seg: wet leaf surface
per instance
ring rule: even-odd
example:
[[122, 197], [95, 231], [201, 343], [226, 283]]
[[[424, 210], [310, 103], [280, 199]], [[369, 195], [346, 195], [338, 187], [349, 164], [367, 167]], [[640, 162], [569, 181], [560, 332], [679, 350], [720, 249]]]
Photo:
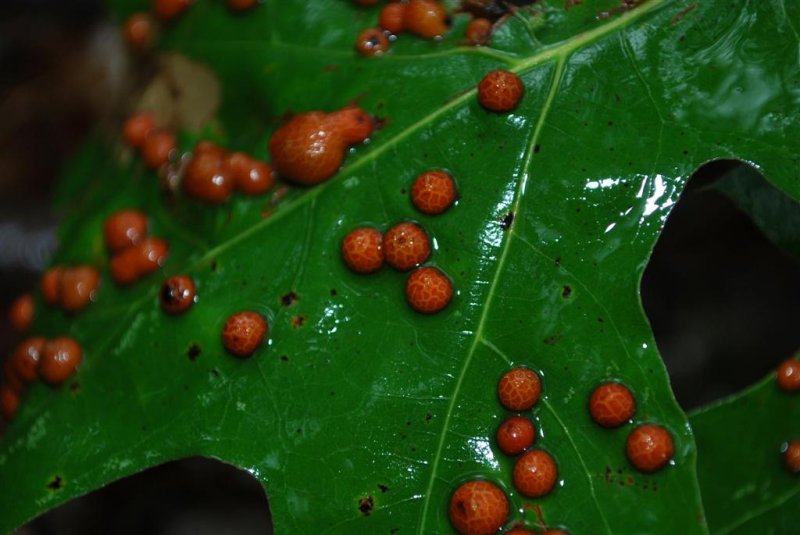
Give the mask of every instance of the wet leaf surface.
[[[795, 140], [798, 133], [798, 7], [780, 2], [738, 3], [649, 0], [635, 9], [596, 16], [619, 5], [612, 1], [584, 2], [565, 11], [561, 0], [539, 3], [507, 19], [494, 34], [492, 48], [460, 47], [466, 15], [455, 15], [453, 31], [438, 43], [402, 35], [384, 58], [357, 58], [352, 45], [359, 30], [376, 23], [377, 9], [360, 9], [345, 1], [311, 0], [295, 6], [269, 0], [249, 13], [234, 16], [219, 2], [198, 2], [163, 34], [160, 45], [211, 67], [224, 88], [218, 118], [200, 134], [182, 131], [181, 148], [188, 151], [200, 135], [264, 158], [267, 140], [286, 114], [315, 109], [333, 110], [355, 101], [386, 123], [367, 144], [354, 148], [336, 178], [312, 189], [291, 188], [284, 197], [239, 198], [219, 208], [161, 194], [156, 176], [115, 140], [91, 140], [68, 172], [60, 193], [65, 214], [58, 263], [95, 263], [104, 275], [98, 301], [74, 319], [52, 309], [36, 318], [36, 331], [48, 337], [69, 333], [84, 345], [86, 361], [72, 382], [59, 390], [34, 385], [0, 447], [0, 529], [8, 529], [61, 502], [154, 464], [197, 453], [247, 468], [267, 489], [277, 533], [450, 533], [446, 504], [454, 487], [466, 478], [483, 477], [501, 484], [512, 500], [511, 524], [563, 526], [573, 533], [707, 532], [696, 471], [697, 450], [689, 422], [675, 401], [639, 301], [638, 283], [652, 247], [687, 179], [700, 164], [719, 157], [754, 162], [777, 187], [798, 196]], [[449, 308], [431, 317], [413, 313], [403, 299], [405, 276], [387, 268], [372, 276], [349, 273], [339, 258], [339, 243], [348, 230], [367, 223], [383, 228], [409, 218], [422, 224], [436, 242], [431, 262], [451, 276], [457, 293]], [[543, 376], [543, 399], [530, 414], [539, 429], [538, 445], [551, 453], [559, 464], [559, 484], [553, 494], [535, 501], [518, 496], [510, 483], [514, 460], [501, 454], [492, 437], [506, 413], [495, 397], [496, 380], [513, 365], [529, 365]], [[626, 382], [638, 399], [636, 422], [660, 422], [677, 442], [674, 464], [651, 476], [634, 472], [623, 455], [630, 424], [612, 432], [592, 424], [585, 406], [592, 387], [608, 378]], [[142, 207], [151, 217], [152, 234], [169, 240], [172, 252], [163, 272], [124, 289], [111, 282], [101, 235], [103, 218], [123, 207]], [[234, 359], [223, 350], [219, 330], [230, 313], [255, 309], [270, 320], [269, 343], [250, 360]], [[457, 182], [461, 200], [442, 216], [415, 213], [407, 194], [414, 176], [431, 168], [448, 169]], [[519, 109], [502, 116], [478, 106], [474, 87], [486, 71], [500, 67], [519, 73], [527, 90]], [[157, 290], [166, 275], [188, 273], [197, 283], [199, 301], [185, 316], [167, 317], [158, 307]], [[120, 0], [111, 2], [120, 20], [146, 3]]]

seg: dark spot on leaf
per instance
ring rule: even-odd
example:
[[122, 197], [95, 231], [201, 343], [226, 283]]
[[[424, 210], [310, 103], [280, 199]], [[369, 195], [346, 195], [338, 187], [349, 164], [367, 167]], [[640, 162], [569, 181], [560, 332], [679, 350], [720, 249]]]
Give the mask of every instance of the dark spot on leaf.
[[561, 263], [561, 259], [560, 257], [556, 257], [554, 261], [556, 267], [560, 267]]
[[598, 317], [597, 320], [599, 323], [603, 323], [604, 321], [604, 319], [602, 317]]
[[433, 416], [431, 415], [433, 414], [428, 413], [425, 418], [426, 422], [431, 420]]
[[62, 478], [58, 475], [57, 475], [48, 483], [47, 488], [48, 488], [55, 491], [59, 490], [63, 487], [64, 483]]
[[501, 220], [501, 227], [504, 231], [509, 229], [510, 228], [512, 224], [514, 219], [514, 215], [513, 211], [505, 215]]
[[280, 356], [280, 360], [284, 362], [288, 362], [289, 361], [289, 357], [285, 354]]
[[382, 484], [378, 484], [378, 486], [379, 490], [383, 493], [387, 492], [389, 489], [390, 488], [386, 485]]
[[337, 290], [334, 288], [333, 287], [330, 291], [330, 295], [334, 297], [337, 296]]
[[572, 289], [569, 285], [565, 285], [562, 290], [562, 298], [567, 299], [571, 296], [572, 290]]
[[299, 298], [294, 291], [290, 291], [281, 297], [281, 303], [283, 307], [288, 307], [292, 305], [297, 302]]
[[296, 431], [297, 434], [302, 434], [302, 432], [303, 432], [301, 428], [297, 428]]
[[685, 149], [682, 151], [684, 155], [688, 155], [689, 153], [689, 151]]
[[561, 340], [562, 336], [561, 334], [553, 334], [548, 336], [544, 339], [544, 343], [548, 345], [555, 345]]
[[217, 378], [220, 376], [220, 372], [215, 368], [210, 370], [210, 375], [211, 375], [216, 378]]
[[633, 477], [629, 476], [628, 476], [626, 480], [627, 485], [629, 485], [630, 486], [634, 484], [634, 480]]
[[540, 151], [540, 145], [538, 144], [537, 143], [534, 147], [534, 154], [538, 154]]
[[297, 328], [301, 328], [304, 324], [306, 319], [305, 316], [301, 315], [297, 315], [293, 317], [292, 317], [291, 321], [292, 327]]
[[412, 424], [413, 423], [409, 420], [410, 421], [406, 421], [406, 426], [411, 426]]
[[70, 384], [69, 388], [72, 393], [76, 394], [80, 391], [81, 387], [81, 386], [79, 382], [75, 381]]
[[605, 471], [604, 476], [606, 483], [610, 483], [612, 480], [612, 471], [610, 467], [606, 467]]
[[374, 508], [374, 500], [372, 496], [367, 496], [359, 499], [358, 504], [358, 508], [362, 514], [366, 516], [370, 515]]
[[210, 268], [212, 272], [215, 272], [217, 270], [218, 264], [217, 260], [215, 259], [213, 259], [210, 264]]
[[399, 528], [392, 528], [389, 533], [393, 535], [399, 531]]
[[487, 18], [494, 22], [503, 17], [514, 13], [517, 7], [527, 6], [533, 4], [537, 0], [464, 0], [461, 10], [471, 14], [476, 17], [480, 17]]
[[386, 125], [390, 123], [391, 119], [388, 117], [379, 117], [375, 116], [374, 121], [375, 130], [379, 130], [385, 127], [386, 127]]
[[403, 196], [404, 195], [407, 193], [407, 190], [404, 188], [401, 188], [400, 192]]
[[187, 356], [190, 361], [194, 361], [198, 358], [202, 351], [201, 345], [194, 343], [189, 346], [187, 352]]

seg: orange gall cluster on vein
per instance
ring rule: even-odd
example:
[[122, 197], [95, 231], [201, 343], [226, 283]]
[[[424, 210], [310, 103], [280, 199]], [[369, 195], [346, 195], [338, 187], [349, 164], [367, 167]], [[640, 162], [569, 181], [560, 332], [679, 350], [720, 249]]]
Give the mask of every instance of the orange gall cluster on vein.
[[[379, 56], [389, 51], [391, 44], [401, 33], [409, 33], [428, 40], [441, 40], [450, 30], [451, 21], [445, 5], [437, 0], [410, 0], [406, 1], [391, 1], [380, 9], [377, 19], [377, 26], [368, 28], [360, 32], [356, 40], [355, 48], [358, 53], [366, 57]], [[482, 46], [489, 43], [494, 25], [492, 21], [480, 15], [475, 15], [466, 27], [465, 39], [461, 44], [476, 46]], [[374, 6], [378, 2], [369, 0], [368, 4], [357, 0], [357, 4], [367, 7]]]
[[[438, 268], [427, 266], [419, 267], [428, 260], [431, 254], [431, 241], [425, 229], [419, 224], [409, 221], [404, 221], [394, 225], [383, 234], [378, 229], [371, 227], [359, 227], [348, 233], [342, 241], [341, 252], [345, 264], [353, 271], [360, 274], [376, 273], [385, 263], [398, 271], [404, 272], [418, 267], [406, 280], [406, 296], [409, 306], [414, 310], [423, 314], [433, 314], [443, 309], [451, 302], [453, 295], [453, 286], [448, 276]], [[454, 181], [449, 174], [441, 170], [422, 172], [415, 180], [411, 189], [411, 203], [422, 213], [428, 215], [440, 215], [454, 204], [457, 195]]]

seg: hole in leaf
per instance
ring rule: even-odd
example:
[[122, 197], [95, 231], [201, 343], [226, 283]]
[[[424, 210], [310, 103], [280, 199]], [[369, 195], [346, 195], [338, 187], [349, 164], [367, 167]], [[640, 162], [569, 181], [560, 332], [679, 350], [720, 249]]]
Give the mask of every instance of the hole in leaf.
[[[115, 482], [104, 488], [69, 502], [41, 516], [22, 529], [20, 533], [74, 535], [93, 533], [113, 533], [119, 535], [202, 533], [222, 533], [242, 535], [269, 535], [273, 533], [272, 521], [265, 493], [258, 481], [245, 471], [212, 459], [194, 457], [167, 463]], [[54, 476], [53, 480], [63, 484], [61, 477]]]
[[658, 347], [669, 371], [674, 392], [680, 404], [687, 410], [736, 392], [760, 379], [800, 347], [800, 331], [796, 327], [796, 319], [800, 313], [800, 205], [772, 186], [752, 168], [734, 161], [716, 161], [704, 166], [695, 173], [668, 219], [643, 276], [641, 287], [642, 303], [652, 326]]

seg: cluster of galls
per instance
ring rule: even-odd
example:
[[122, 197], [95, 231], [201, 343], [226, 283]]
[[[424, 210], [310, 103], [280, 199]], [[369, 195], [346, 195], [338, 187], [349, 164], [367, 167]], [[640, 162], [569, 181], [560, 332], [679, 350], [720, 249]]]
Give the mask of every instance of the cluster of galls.
[[274, 183], [273, 171], [270, 165], [243, 152], [229, 153], [217, 145], [209, 141], [200, 141], [195, 146], [193, 153], [184, 170], [182, 185], [184, 193], [192, 198], [213, 204], [225, 203], [235, 189], [248, 196], [260, 195], [271, 189]]
[[156, 119], [151, 113], [139, 113], [128, 118], [123, 125], [123, 138], [128, 145], [140, 151], [141, 156], [146, 166], [152, 169], [157, 169], [169, 162], [176, 152], [176, 141], [174, 133], [169, 128], [161, 128], [157, 126]]
[[[663, 468], [672, 458], [674, 454], [674, 443], [671, 435], [664, 427], [654, 424], [641, 424], [633, 429], [626, 440], [626, 454], [631, 464], [638, 470], [644, 473], [653, 473]], [[618, 382], [608, 382], [599, 385], [592, 393], [589, 400], [589, 411], [594, 421], [600, 426], [610, 429], [617, 428], [632, 420], [636, 412], [636, 401], [631, 391], [625, 386]]]
[[41, 337], [32, 337], [23, 340], [5, 362], [3, 369], [3, 380], [0, 386], [0, 412], [5, 420], [10, 421], [15, 416], [27, 386], [39, 379], [53, 386], [58, 386], [67, 380], [76, 371], [82, 360], [82, 348], [73, 338], [65, 337], [48, 340]]
[[[555, 486], [558, 476], [557, 464], [551, 454], [540, 448], [533, 448], [537, 433], [535, 426], [529, 418], [517, 414], [504, 420], [496, 432], [496, 442], [501, 451], [507, 455], [517, 456], [512, 477], [514, 487], [523, 495], [530, 498], [538, 498], [548, 495]], [[510, 509], [509, 501], [504, 491], [495, 483], [481, 479], [464, 482], [455, 490], [450, 500], [449, 517], [454, 528], [463, 535], [491, 535], [499, 532], [507, 522]], [[519, 367], [510, 370], [502, 376], [497, 385], [497, 396], [503, 407], [517, 413], [531, 410], [539, 401], [541, 394], [541, 381], [538, 374], [529, 368]], [[531, 534], [535, 532], [517, 527], [505, 533], [517, 535]], [[549, 535], [567, 533], [557, 529], [550, 529], [543, 532]]]
[[48, 305], [59, 306], [71, 313], [76, 313], [83, 309], [96, 299], [100, 278], [99, 272], [94, 267], [85, 265], [71, 267], [55, 266], [46, 271], [41, 279], [41, 287], [43, 298]]
[[[151, 273], [162, 265], [167, 253], [166, 243], [155, 238], [147, 238], [148, 224], [145, 214], [137, 210], [121, 210], [108, 217], [104, 226], [104, 234], [107, 247], [114, 255], [110, 263], [112, 275], [119, 284], [130, 284], [143, 275]], [[262, 343], [267, 333], [268, 327], [266, 321], [258, 313], [246, 311], [231, 316], [224, 325], [222, 332], [223, 345], [233, 354], [240, 357], [250, 356]], [[165, 280], [160, 289], [159, 297], [162, 310], [171, 315], [179, 315], [188, 311], [197, 300], [196, 287], [193, 279], [186, 275], [174, 275]], [[214, 147], [204, 148], [202, 153], [220, 150]]]
[[[373, 56], [382, 54], [388, 50], [391, 42], [397, 34], [405, 32], [411, 33], [426, 39], [440, 38], [449, 30], [449, 21], [447, 13], [443, 5], [435, 0], [410, 0], [406, 2], [390, 2], [381, 9], [378, 19], [378, 27], [374, 27], [363, 30], [356, 39], [356, 50], [363, 56]], [[367, 2], [371, 5], [378, 2]], [[365, 1], [359, 4], [366, 5]]]
[[[388, 2], [378, 13], [378, 26], [365, 29], [357, 37], [355, 47], [359, 54], [366, 56], [380, 55], [388, 51], [392, 42], [398, 34], [407, 32], [426, 39], [440, 39], [449, 31], [450, 18], [443, 4], [435, 0], [408, 0]], [[489, 42], [493, 25], [491, 21], [485, 18], [477, 17], [471, 20], [466, 29], [466, 44], [475, 45], [485, 45]], [[357, 4], [364, 6], [375, 6], [379, 0], [356, 0]]]
[[[332, 112], [312, 111], [295, 115], [273, 133], [268, 145], [273, 167], [268, 163], [240, 151], [229, 152], [209, 140], [198, 141], [189, 159], [181, 158], [183, 165], [177, 168], [183, 191], [188, 197], [214, 204], [225, 203], [235, 189], [247, 196], [261, 195], [273, 188], [276, 173], [293, 183], [305, 186], [316, 185], [333, 177], [343, 164], [349, 146], [365, 142], [375, 129], [375, 120], [358, 106], [349, 106]], [[128, 118], [123, 127], [123, 137], [131, 147], [139, 149], [146, 165], [154, 170], [179, 159], [174, 136], [168, 129], [157, 127], [155, 117], [148, 113], [140, 113]]]
[[[192, 4], [194, 0], [152, 0], [150, 12], [137, 12], [130, 16], [122, 25], [122, 33], [125, 40], [131, 49], [138, 52], [149, 50], [153, 45], [157, 36], [159, 23], [170, 23], [179, 19]], [[249, 9], [257, 4], [259, 0], [225, 0], [230, 10], [241, 11]]]
[[[502, 407], [517, 414], [504, 419], [496, 433], [496, 443], [504, 454], [518, 457], [515, 463], [512, 479], [514, 486], [520, 494], [529, 498], [539, 498], [547, 495], [553, 490], [558, 478], [558, 466], [552, 455], [543, 449], [533, 447], [536, 440], [537, 431], [532, 420], [518, 413], [531, 410], [541, 397], [541, 381], [538, 374], [529, 368], [519, 367], [510, 370], [502, 376], [497, 385], [497, 395]], [[457, 531], [464, 535], [491, 535], [499, 532], [507, 522], [510, 508], [507, 496], [499, 485], [485, 480], [472, 480], [464, 483], [456, 489], [451, 498], [449, 513], [451, 522]], [[628, 438], [626, 448], [628, 459], [637, 470], [646, 473], [658, 471], [672, 459], [675, 448], [670, 433], [660, 425], [645, 424], [635, 428]], [[636, 401], [630, 390], [619, 382], [605, 382], [596, 387], [589, 397], [589, 413], [596, 423], [605, 428], [616, 428], [631, 420], [636, 413]], [[505, 533], [519, 535], [535, 533], [526, 529], [517, 527]], [[567, 532], [557, 529], [543, 531], [552, 535]]]
[[104, 236], [107, 248], [112, 256], [109, 264], [112, 277], [119, 284], [126, 285], [134, 283], [141, 278], [150, 274], [162, 267], [169, 253], [169, 247], [166, 241], [162, 239], [148, 236], [148, 223], [146, 215], [138, 210], [129, 209], [116, 212], [107, 218], [104, 225]]
[[[427, 232], [418, 224], [406, 221], [394, 225], [384, 234], [374, 227], [360, 227], [347, 234], [342, 242], [341, 253], [345, 264], [354, 272], [364, 274], [376, 272], [386, 263], [398, 271], [405, 272], [422, 265], [430, 256], [431, 246]], [[414, 270], [406, 281], [406, 295], [409, 305], [418, 312], [429, 314], [440, 311], [450, 303], [453, 295], [452, 283], [445, 273], [435, 267], [425, 266]], [[420, 174], [415, 180], [411, 190], [412, 203], [421, 212], [430, 215], [442, 214], [456, 201], [456, 189], [452, 177], [444, 171], [434, 170]]]

